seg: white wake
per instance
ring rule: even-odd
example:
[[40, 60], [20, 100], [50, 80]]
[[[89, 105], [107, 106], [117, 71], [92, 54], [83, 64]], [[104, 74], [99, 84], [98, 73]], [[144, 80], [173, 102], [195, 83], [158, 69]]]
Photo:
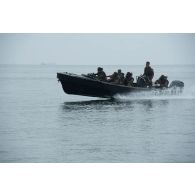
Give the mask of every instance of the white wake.
[[154, 91], [138, 92], [132, 92], [128, 94], [122, 95], [117, 95], [114, 97], [118, 100], [147, 100], [154, 99], [158, 100], [177, 99], [195, 99], [195, 85], [193, 86], [185, 86], [182, 92], [180, 93], [175, 94], [171, 92], [171, 89], [164, 90], [162, 91], [158, 90]]

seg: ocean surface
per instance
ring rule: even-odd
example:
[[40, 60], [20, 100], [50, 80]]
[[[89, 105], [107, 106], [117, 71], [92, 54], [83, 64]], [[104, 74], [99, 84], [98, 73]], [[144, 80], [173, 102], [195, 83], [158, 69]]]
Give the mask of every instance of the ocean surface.
[[[40, 65], [0, 65], [0, 162], [72, 162], [76, 163], [85, 162], [105, 162], [103, 163], [120, 162], [126, 163], [135, 162], [195, 162], [195, 65], [153, 65], [156, 80], [161, 74], [168, 75], [169, 81], [176, 80], [184, 81], [185, 85], [183, 93], [179, 95], [144, 93], [131, 94], [124, 96], [116, 96], [115, 100], [96, 98], [68, 95], [63, 92], [61, 85], [57, 80], [56, 75], [57, 72], [85, 73], [96, 72], [97, 66], [79, 65], [51, 65], [44, 64]], [[127, 66], [107, 65], [102, 66], [107, 74], [111, 74], [119, 68], [121, 68], [123, 72], [132, 71], [135, 77], [143, 73], [144, 66], [140, 65], [136, 66]]]

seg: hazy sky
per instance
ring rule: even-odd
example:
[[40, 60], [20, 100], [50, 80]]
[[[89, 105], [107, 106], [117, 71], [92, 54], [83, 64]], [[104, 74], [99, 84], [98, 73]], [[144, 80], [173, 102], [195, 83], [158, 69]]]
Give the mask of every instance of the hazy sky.
[[74, 64], [105, 65], [109, 64], [110, 65], [143, 64], [147, 61], [151, 61], [152, 64], [195, 64], [195, 34], [0, 34], [0, 64], [36, 64], [45, 63], [66, 64], [70, 65]]

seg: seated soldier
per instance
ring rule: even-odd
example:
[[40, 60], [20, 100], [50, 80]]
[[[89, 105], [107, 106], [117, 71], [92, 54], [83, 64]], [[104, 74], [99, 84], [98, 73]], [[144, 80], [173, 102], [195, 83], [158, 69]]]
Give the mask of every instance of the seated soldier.
[[107, 78], [105, 72], [104, 73], [103, 68], [99, 67], [98, 66], [97, 73], [96, 74], [98, 79], [101, 81], [107, 81]]
[[155, 81], [155, 84], [160, 84], [160, 87], [166, 87], [167, 89], [169, 82], [167, 78], [167, 76], [161, 75], [159, 79]]
[[111, 78], [107, 81], [112, 82], [117, 82], [118, 76], [117, 72], [114, 72], [113, 74], [109, 76]]
[[122, 73], [121, 69], [118, 69], [118, 76], [117, 83], [119, 84], [123, 84], [124, 82], [124, 73]]
[[131, 72], [127, 72], [127, 73], [124, 80], [124, 85], [129, 86], [133, 86], [133, 80], [134, 82], [133, 74]]

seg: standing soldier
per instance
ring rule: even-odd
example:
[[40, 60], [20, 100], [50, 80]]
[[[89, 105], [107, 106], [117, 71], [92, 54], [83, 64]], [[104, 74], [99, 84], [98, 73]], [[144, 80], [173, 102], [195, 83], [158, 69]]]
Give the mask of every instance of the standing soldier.
[[151, 86], [152, 84], [152, 80], [154, 76], [154, 72], [152, 68], [150, 66], [150, 62], [146, 62], [146, 65], [144, 69], [144, 76], [146, 76], [149, 82], [148, 84]]

